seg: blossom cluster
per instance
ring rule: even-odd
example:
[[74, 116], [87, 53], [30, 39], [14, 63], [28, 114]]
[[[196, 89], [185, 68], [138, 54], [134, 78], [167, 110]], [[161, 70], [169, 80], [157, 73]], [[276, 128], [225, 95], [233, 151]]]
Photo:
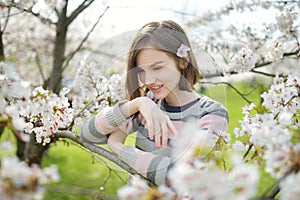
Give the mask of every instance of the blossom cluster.
[[293, 26], [297, 19], [297, 16], [298, 14], [296, 10], [295, 5], [290, 5], [292, 6], [285, 6], [283, 10], [276, 17], [278, 28], [280, 31], [284, 32], [288, 32], [293, 29]]
[[50, 142], [55, 133], [58, 129], [67, 127], [73, 121], [73, 115], [67, 95], [69, 91], [68, 89], [63, 89], [59, 95], [57, 95], [48, 90], [46, 90], [41, 87], [37, 87], [31, 92], [30, 84], [21, 80], [11, 65], [2, 63], [1, 68], [1, 72], [0, 76], [1, 86], [0, 90], [1, 100], [1, 119], [2, 123], [7, 123], [9, 127], [11, 121], [11, 127], [17, 133], [21, 140], [27, 142], [30, 138], [24, 132], [30, 133], [34, 132], [36, 135], [36, 139], [38, 143], [42, 143], [44, 145]]
[[[235, 131], [236, 138], [241, 138], [241, 136], [247, 136], [248, 140], [245, 144], [251, 144], [251, 150], [257, 155], [265, 161], [265, 171], [267, 172], [276, 179], [282, 180], [281, 187], [283, 191], [287, 190], [287, 185], [282, 183], [297, 179], [299, 172], [298, 166], [300, 165], [299, 159], [300, 153], [300, 142], [297, 131], [300, 125], [299, 121], [300, 115], [299, 116], [300, 107], [299, 103], [300, 85], [300, 77], [296, 75], [290, 75], [286, 77], [279, 77], [277, 74], [272, 85], [269, 90], [261, 95], [263, 102], [261, 106], [259, 106], [252, 104], [243, 109], [244, 117], [241, 121], [241, 128], [236, 128]], [[297, 197], [298, 193], [287, 193], [283, 192], [281, 196], [282, 199], [293, 199], [291, 198], [286, 198], [286, 195]], [[294, 178], [283, 178], [287, 175], [290, 177], [295, 176]], [[242, 144], [240, 140], [238, 144]]]
[[59, 95], [57, 95], [48, 90], [46, 90], [41, 87], [36, 87], [33, 91], [27, 106], [26, 109], [21, 109], [20, 115], [27, 119], [28, 122], [24, 130], [25, 132], [30, 133], [34, 132], [36, 136], [36, 141], [45, 145], [51, 142], [51, 138], [53, 138], [56, 131], [60, 128], [64, 128], [68, 127], [71, 123], [73, 119], [73, 112], [70, 106], [69, 101], [67, 95], [69, 91], [68, 89], [63, 89]]
[[16, 102], [23, 105], [24, 99], [29, 99], [30, 90], [29, 83], [21, 80], [19, 76], [14, 69], [13, 65], [8, 64], [0, 63], [0, 110], [1, 122], [9, 125], [11, 121], [11, 127], [17, 131], [22, 131], [25, 126], [25, 122], [24, 118], [21, 118], [19, 114], [20, 108], [16, 104]]
[[[237, 20], [233, 19], [232, 22], [220, 27], [213, 26], [212, 30], [208, 30], [206, 35], [204, 31], [194, 31], [198, 40], [192, 40], [199, 49], [208, 53], [212, 58], [212, 62], [218, 72], [223, 73], [242, 72], [246, 72], [250, 70], [254, 67], [255, 62], [262, 67], [273, 67], [277, 65], [266, 64], [270, 62], [287, 61], [293, 62], [294, 55], [299, 55], [298, 51], [299, 29], [299, 13], [300, 5], [298, 1], [262, 1], [242, 0], [240, 1], [231, 1], [216, 10], [209, 10], [202, 15], [187, 23], [187, 25], [192, 31], [197, 30], [207, 29], [207, 24], [211, 24], [215, 22], [217, 26], [220, 18], [226, 20], [228, 14], [230, 19], [231, 15], [239, 18], [249, 13], [253, 16], [257, 14], [262, 15], [261, 20], [251, 20], [256, 18], [253, 17], [248, 21], [248, 19], [242, 20]], [[273, 19], [263, 19], [263, 13], [274, 15]], [[242, 49], [240, 47], [248, 46]], [[269, 70], [274, 72], [274, 69]]]
[[285, 47], [286, 49], [284, 42], [281, 41], [283, 40], [278, 39], [280, 40], [274, 40], [269, 46], [268, 44], [268, 49], [269, 49], [267, 57], [273, 62], [279, 61], [279, 60], [283, 58], [283, 55], [285, 51]]
[[[174, 151], [172, 155], [174, 161], [174, 165], [171, 169], [168, 175], [168, 179], [169, 185], [160, 185], [154, 188], [149, 188], [145, 181], [141, 179], [137, 179], [132, 183], [118, 190], [118, 197], [121, 199], [158, 199], [165, 200], [210, 199], [224, 199], [224, 196], [229, 199], [249, 199], [256, 195], [259, 176], [258, 170], [256, 166], [243, 163], [241, 156], [233, 153], [230, 149], [231, 138], [228, 133], [216, 133], [210, 130], [202, 130], [193, 123], [185, 125], [183, 132], [193, 133], [195, 134], [178, 134], [179, 138], [174, 141]], [[224, 159], [230, 156], [231, 162], [226, 169], [224, 166]]]
[[[168, 176], [171, 186], [176, 192], [178, 199], [224, 199], [224, 196], [229, 199], [249, 199], [255, 196], [257, 191], [257, 186], [259, 178], [259, 174], [256, 166], [243, 163], [241, 155], [233, 153], [230, 148], [231, 140], [230, 134], [224, 132], [216, 133], [210, 130], [201, 130], [199, 127], [192, 138], [187, 138], [189, 134], [182, 134], [174, 145], [176, 151], [180, 150], [184, 152], [181, 158], [177, 159], [173, 167], [170, 171]], [[184, 137], [186, 141], [190, 141], [193, 143], [186, 146], [182, 146], [182, 141], [185, 141], [180, 137]], [[194, 125], [190, 125], [184, 129], [184, 132], [190, 132]], [[172, 159], [174, 160], [178, 157]]]
[[54, 165], [41, 169], [38, 165], [34, 165], [30, 167], [24, 162], [20, 162], [17, 157], [5, 157], [1, 159], [0, 178], [0, 199], [13, 199], [32, 200], [43, 199], [43, 195], [44, 191], [43, 185], [48, 184], [52, 182], [56, 182], [60, 180], [60, 177], [57, 170], [57, 167]]
[[142, 177], [135, 175], [137, 176], [131, 176], [130, 179], [130, 183], [126, 186], [123, 187], [118, 190], [117, 194], [120, 199], [140, 200], [140, 199], [147, 197], [147, 199], [153, 199], [170, 200], [174, 200], [176, 196], [175, 192], [170, 188], [165, 185], [161, 185], [156, 188], [152, 188], [148, 186], [147, 182], [141, 178]]
[[[82, 122], [81, 118], [89, 117], [96, 112], [101, 109], [108, 105], [111, 105], [125, 98], [125, 93], [124, 78], [118, 74], [114, 74], [110, 76], [104, 76], [103, 69], [97, 67], [95, 63], [88, 63], [87, 61], [83, 60], [79, 69], [77, 73], [73, 88], [74, 95], [72, 99], [72, 106], [74, 111], [74, 115], [79, 117], [75, 119], [75, 124], [80, 127]], [[80, 113], [79, 115], [76, 113]]]
[[240, 73], [249, 71], [255, 67], [256, 59], [256, 57], [252, 50], [248, 48], [242, 48], [237, 54], [232, 57], [231, 61], [228, 66], [229, 67], [228, 71], [231, 72], [236, 72]]

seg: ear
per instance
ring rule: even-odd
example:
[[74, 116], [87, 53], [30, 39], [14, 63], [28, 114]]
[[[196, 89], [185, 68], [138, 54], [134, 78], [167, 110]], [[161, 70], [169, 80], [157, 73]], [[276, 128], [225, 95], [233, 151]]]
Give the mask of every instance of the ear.
[[179, 61], [179, 67], [180, 69], [184, 69], [188, 66], [189, 62], [188, 58], [181, 58]]

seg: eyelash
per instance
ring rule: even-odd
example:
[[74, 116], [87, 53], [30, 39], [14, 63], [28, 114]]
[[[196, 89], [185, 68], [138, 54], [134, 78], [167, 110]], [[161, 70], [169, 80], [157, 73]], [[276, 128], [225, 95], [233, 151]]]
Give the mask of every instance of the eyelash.
[[[155, 66], [151, 69], [155, 71], [162, 69], [164, 67], [160, 66]], [[139, 74], [143, 73], [145, 71], [141, 69], [138, 69], [137, 72]]]
[[153, 70], [158, 70], [162, 68], [162, 66], [157, 66], [153, 67]]

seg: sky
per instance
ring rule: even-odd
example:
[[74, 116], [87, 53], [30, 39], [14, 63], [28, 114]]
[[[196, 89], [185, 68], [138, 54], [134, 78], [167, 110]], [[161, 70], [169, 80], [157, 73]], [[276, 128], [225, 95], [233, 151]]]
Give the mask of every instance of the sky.
[[[210, 9], [215, 9], [229, 1], [225, 0], [125, 0], [108, 0], [103, 3], [110, 7], [104, 16], [101, 20], [102, 33], [110, 36], [116, 34], [126, 31], [135, 29], [139, 28], [146, 23], [154, 20], [171, 19], [177, 22], [182, 25], [190, 19], [196, 17], [192, 15], [196, 15], [201, 16], [202, 13]], [[89, 14], [94, 13], [92, 14], [98, 16], [99, 12], [101, 13], [104, 7], [102, 1], [98, 0], [93, 6], [92, 10], [93, 11], [89, 10]], [[189, 13], [189, 15], [183, 14], [181, 13]]]
[[[109, 8], [98, 25], [92, 36], [94, 38], [93, 42], [95, 45], [93, 49], [107, 55], [116, 55], [113, 60], [108, 56], [108, 61], [106, 62], [102, 57], [100, 62], [106, 66], [124, 66], [114, 62], [121, 58], [121, 63], [124, 58], [124, 56], [127, 52], [135, 34], [133, 32], [136, 31], [145, 24], [151, 21], [166, 19], [174, 20], [185, 28], [184, 25], [192, 19], [202, 16], [204, 12], [218, 10], [223, 6], [228, 4], [229, 0], [96, 0], [87, 10], [89, 11], [80, 15], [86, 20], [86, 24], [81, 22], [75, 26], [84, 26], [94, 24], [87, 20], [96, 20], [103, 12], [107, 5]], [[211, 23], [199, 31], [201, 35], [221, 26], [225, 25], [226, 27], [229, 23], [233, 23], [236, 25], [239, 23], [243, 24], [245, 22], [261, 24], [262, 15], [264, 20], [269, 18], [274, 20], [274, 15], [267, 16], [264, 9], [264, 11], [260, 13], [259, 12], [254, 15], [250, 12], [243, 12], [242, 16], [233, 13], [231, 18], [224, 22], [218, 23]], [[207, 69], [215, 69], [209, 56], [201, 53], [198, 59], [203, 63], [204, 61]], [[94, 54], [93, 51], [89, 57], [91, 60], [99, 58], [99, 54]], [[73, 0], [69, 2], [74, 3], [74, 8], [83, 0]], [[132, 33], [127, 37], [128, 32]]]

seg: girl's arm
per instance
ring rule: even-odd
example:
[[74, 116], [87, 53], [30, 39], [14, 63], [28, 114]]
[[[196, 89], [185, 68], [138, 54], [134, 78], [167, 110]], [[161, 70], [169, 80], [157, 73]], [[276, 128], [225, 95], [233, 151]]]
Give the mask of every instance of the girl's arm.
[[118, 130], [116, 131], [109, 136], [107, 144], [108, 144], [108, 146], [111, 150], [113, 152], [116, 154], [119, 154], [119, 151], [124, 147], [124, 143], [127, 136], [127, 134], [120, 130]]
[[158, 156], [152, 153], [148, 152], [142, 151], [132, 146], [126, 146], [122, 143], [125, 141], [127, 134], [119, 130], [111, 134], [108, 139], [108, 145], [111, 150], [118, 155], [119, 159], [126, 163], [140, 174], [154, 183], [158, 185], [165, 183], [168, 171], [171, 165], [171, 158], [167, 157]]
[[107, 142], [107, 135], [113, 133], [119, 129], [127, 134], [129, 130], [130, 132], [130, 127], [132, 127], [132, 123], [130, 119], [131, 116], [138, 112], [140, 112], [144, 119], [148, 130], [150, 139], [154, 139], [157, 146], [160, 147], [160, 146], [165, 147], [167, 144], [168, 138], [168, 134], [169, 130], [175, 136], [177, 135], [177, 131], [175, 127], [169, 118], [150, 98], [146, 97], [139, 97], [129, 101], [121, 102], [112, 107], [108, 107], [100, 111], [96, 116], [91, 118], [85, 122], [81, 131], [81, 137], [84, 142], [105, 143]]
[[159, 108], [157, 104], [153, 102], [150, 98], [146, 97], [138, 97], [120, 106], [120, 110], [122, 114], [126, 117], [128, 117], [136, 113], [136, 112], [140, 112], [143, 117], [145, 121], [146, 126], [148, 130], [149, 137], [152, 141], [154, 139], [157, 147], [166, 147], [168, 139], [168, 135], [169, 129], [173, 136], [177, 136], [177, 130], [167, 115]]

